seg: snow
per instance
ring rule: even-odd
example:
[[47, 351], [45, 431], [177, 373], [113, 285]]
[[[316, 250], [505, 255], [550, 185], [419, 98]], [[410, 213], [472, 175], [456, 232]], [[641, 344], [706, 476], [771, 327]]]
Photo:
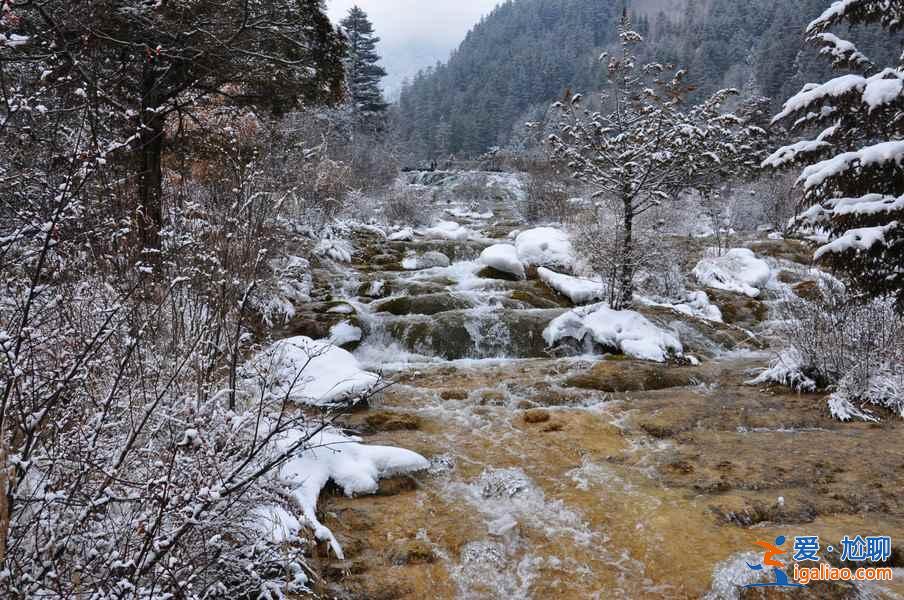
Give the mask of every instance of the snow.
[[12, 33], [8, 35], [0, 34], [0, 47], [4, 46], [11, 47], [15, 47], [23, 45], [29, 42], [29, 38], [28, 37], [17, 34]]
[[379, 376], [363, 370], [353, 355], [325, 340], [316, 340], [303, 336], [280, 340], [254, 358], [244, 370], [246, 379], [262, 378], [269, 393], [279, 397], [284, 396], [296, 403], [314, 406], [330, 406], [349, 400], [373, 390], [379, 382]]
[[830, 253], [841, 253], [852, 250], [863, 251], [868, 251], [876, 244], [885, 245], [885, 236], [891, 231], [898, 228], [899, 224], [896, 220], [886, 225], [849, 230], [838, 238], [819, 248], [814, 255], [817, 260]]
[[449, 221], [440, 221], [432, 227], [426, 229], [422, 232], [426, 237], [433, 238], [447, 239], [459, 241], [467, 240], [474, 237], [474, 233], [457, 222]]
[[603, 283], [600, 278], [590, 279], [580, 278], [558, 273], [541, 266], [538, 270], [538, 276], [544, 283], [557, 292], [570, 299], [573, 304], [578, 305], [588, 304], [602, 300], [605, 295]]
[[683, 348], [678, 338], [672, 333], [661, 329], [639, 313], [628, 310], [616, 311], [602, 304], [580, 308], [570, 311], [553, 320], [542, 334], [548, 346], [552, 346], [564, 338], [570, 338], [581, 341], [588, 337], [599, 344], [619, 350], [626, 355], [646, 360], [665, 362], [670, 355], [681, 356]]
[[763, 161], [762, 166], [776, 168], [795, 161], [802, 154], [811, 154], [832, 146], [826, 140], [835, 134], [839, 127], [835, 125], [826, 129], [814, 140], [803, 140], [791, 145], [783, 147], [778, 150]]
[[900, 98], [904, 89], [904, 72], [889, 70], [884, 71], [882, 75], [894, 75], [890, 78], [879, 78], [873, 77], [869, 79], [862, 96], [862, 101], [868, 106], [871, 112], [876, 109], [896, 101]]
[[636, 299], [645, 305], [650, 306], [669, 308], [686, 315], [696, 318], [717, 322], [723, 322], [723, 317], [720, 309], [710, 301], [708, 294], [702, 291], [688, 292], [683, 302], [667, 303], [657, 302], [648, 298], [640, 297]]
[[319, 256], [329, 258], [338, 262], [347, 263], [351, 262], [354, 250], [350, 242], [344, 240], [324, 239], [319, 242], [313, 251]]
[[900, 96], [904, 79], [904, 70], [888, 68], [868, 78], [855, 74], [848, 74], [837, 77], [821, 84], [808, 84], [797, 94], [786, 101], [781, 112], [773, 119], [773, 123], [777, 122], [814, 104], [821, 103], [834, 98], [838, 98], [857, 92], [861, 94], [861, 100], [871, 111], [885, 105], [896, 101]]
[[573, 249], [567, 233], [559, 229], [548, 227], [540, 227], [521, 232], [515, 239], [515, 244], [519, 258], [525, 265], [540, 266], [551, 268], [560, 268], [569, 271], [573, 270], [574, 262]]
[[406, 227], [398, 231], [394, 232], [387, 237], [388, 241], [412, 241], [414, 238], [414, 230], [410, 227]]
[[744, 248], [738, 248], [727, 251], [724, 255], [715, 257], [707, 257], [700, 260], [694, 269], [693, 274], [701, 285], [715, 289], [744, 294], [751, 297], [758, 297], [761, 289], [765, 287], [772, 277], [772, 271], [767, 262], [757, 258], [751, 250]]
[[281, 544], [296, 539], [301, 529], [301, 524], [297, 518], [282, 507], [275, 505], [266, 505], [253, 510], [252, 520], [253, 526], [261, 533], [265, 535], [274, 543]]
[[[292, 496], [318, 540], [327, 541], [338, 558], [344, 558], [342, 548], [331, 531], [319, 522], [316, 513], [317, 501], [323, 488], [331, 480], [349, 497], [362, 494], [372, 494], [378, 491], [379, 479], [425, 470], [429, 468], [429, 461], [417, 453], [399, 448], [360, 444], [362, 438], [347, 436], [332, 428], [327, 428], [314, 434], [308, 443], [309, 447], [292, 458], [280, 469], [279, 477], [290, 487]], [[278, 442], [283, 450], [290, 448], [309, 435], [306, 431], [294, 430]]]
[[888, 196], [879, 194], [868, 194], [861, 197], [836, 199], [831, 201], [832, 205], [831, 212], [836, 216], [861, 215], [877, 215], [883, 213], [892, 213], [900, 211], [904, 211], [904, 195], [896, 198], [892, 196]]
[[485, 249], [481, 254], [480, 259], [481, 263], [498, 271], [511, 274], [520, 279], [526, 279], [524, 267], [519, 257], [516, 247], [509, 244], [496, 244]]
[[843, 17], [850, 6], [863, 1], [861, 0], [837, 0], [816, 19], [811, 22], [807, 28], [807, 32], [811, 33]]
[[840, 154], [832, 158], [820, 162], [805, 168], [798, 181], [804, 183], [804, 188], [808, 190], [821, 185], [827, 180], [843, 173], [856, 164], [863, 167], [891, 162], [900, 165], [904, 164], [904, 141], [894, 140], [880, 143], [857, 150]]
[[363, 338], [363, 333], [361, 329], [350, 322], [346, 320], [334, 325], [330, 330], [330, 341], [337, 346], [343, 346], [351, 343], [360, 342]]

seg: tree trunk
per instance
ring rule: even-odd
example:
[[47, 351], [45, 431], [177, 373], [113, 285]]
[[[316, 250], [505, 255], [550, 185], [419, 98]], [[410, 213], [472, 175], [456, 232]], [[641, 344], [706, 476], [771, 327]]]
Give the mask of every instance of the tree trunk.
[[633, 301], [634, 279], [635, 274], [633, 228], [634, 210], [633, 201], [626, 195], [623, 199], [623, 207], [624, 211], [623, 220], [624, 238], [622, 246], [622, 265], [620, 287], [620, 295], [616, 309], [621, 310], [631, 305]]
[[143, 250], [160, 250], [160, 231], [163, 225], [162, 192], [163, 177], [162, 172], [162, 159], [164, 140], [164, 118], [157, 112], [160, 102], [157, 86], [157, 74], [153, 63], [146, 64], [142, 85], [141, 129], [138, 141], [137, 155], [139, 174], [139, 194], [134, 216]]

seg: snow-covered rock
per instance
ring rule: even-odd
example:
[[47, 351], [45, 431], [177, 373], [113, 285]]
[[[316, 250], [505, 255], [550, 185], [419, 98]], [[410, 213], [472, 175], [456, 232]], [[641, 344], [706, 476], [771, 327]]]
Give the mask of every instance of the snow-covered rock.
[[448, 267], [452, 264], [448, 256], [440, 252], [434, 251], [430, 251], [420, 255], [414, 255], [406, 257], [402, 262], [402, 267], [407, 270], [419, 270], [440, 267]]
[[683, 302], [659, 302], [643, 297], [636, 296], [635, 300], [643, 303], [643, 305], [669, 308], [686, 315], [707, 320], [718, 322], [723, 322], [723, 317], [719, 307], [711, 303], [708, 295], [702, 291], [688, 292]]
[[347, 240], [325, 239], [319, 242], [314, 250], [315, 254], [322, 257], [329, 258], [338, 262], [351, 263], [354, 250], [353, 246]]
[[526, 279], [525, 271], [515, 246], [508, 244], [496, 244], [485, 249], [480, 256], [481, 263], [486, 266], [501, 272], [510, 274], [520, 279]]
[[538, 270], [538, 276], [544, 283], [557, 292], [570, 299], [573, 304], [582, 305], [600, 301], [606, 296], [601, 278], [585, 279], [558, 273], [541, 266]]
[[[313, 406], [328, 406], [341, 403], [373, 390], [379, 384], [379, 376], [361, 368], [356, 358], [348, 352], [334, 345], [328, 340], [315, 340], [301, 335], [276, 342], [252, 360], [244, 369], [244, 379], [254, 385], [265, 387], [269, 393], [278, 397], [284, 396], [297, 403]], [[350, 334], [347, 329], [339, 333]]]
[[414, 238], [414, 230], [410, 227], [406, 227], [388, 235], [387, 239], [390, 241], [412, 241]]
[[707, 257], [698, 262], [693, 273], [699, 283], [704, 286], [736, 293], [741, 293], [754, 298], [759, 296], [761, 291], [772, 278], [772, 271], [767, 262], [757, 258], [751, 250], [746, 248], [731, 249], [722, 256]]
[[[429, 469], [429, 460], [414, 452], [399, 448], [361, 444], [361, 438], [347, 436], [332, 428], [328, 428], [315, 434], [306, 443], [307, 448], [285, 463], [280, 472], [280, 478], [290, 486], [293, 498], [318, 540], [328, 542], [338, 558], [343, 558], [342, 548], [330, 530], [319, 522], [316, 513], [317, 500], [322, 489], [331, 480], [349, 497], [377, 492], [380, 478], [389, 477]], [[282, 451], [289, 450], [311, 434], [296, 429], [279, 441]], [[284, 515], [278, 515], [284, 523]], [[290, 531], [293, 523], [288, 521]]]
[[429, 238], [436, 238], [463, 241], [469, 239], [474, 236], [472, 231], [460, 224], [452, 221], [440, 221], [433, 226], [424, 230], [422, 233]]
[[552, 321], [542, 334], [548, 346], [553, 346], [567, 337], [582, 342], [587, 338], [601, 345], [621, 351], [624, 355], [663, 363], [671, 355], [681, 356], [684, 348], [676, 335], [660, 328], [639, 313], [628, 310], [616, 311], [603, 304], [578, 308], [562, 315]]
[[574, 266], [574, 258], [572, 246], [568, 234], [562, 230], [550, 227], [540, 227], [521, 232], [515, 239], [515, 244], [519, 258], [525, 265], [551, 268], [572, 271]]

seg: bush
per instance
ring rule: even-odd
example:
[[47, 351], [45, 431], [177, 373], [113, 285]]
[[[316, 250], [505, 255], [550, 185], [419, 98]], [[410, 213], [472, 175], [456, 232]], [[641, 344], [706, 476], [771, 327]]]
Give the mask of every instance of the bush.
[[384, 216], [390, 224], [412, 226], [423, 226], [431, 224], [434, 210], [431, 198], [432, 194], [428, 191], [399, 183], [389, 191], [384, 201]]
[[529, 171], [525, 188], [527, 200], [524, 210], [524, 216], [530, 223], [549, 222], [565, 222], [571, 215], [572, 209], [569, 203], [568, 184], [551, 164], [547, 163], [532, 163]]
[[849, 293], [842, 283], [828, 276], [823, 276], [819, 283], [820, 293], [809, 299], [792, 296], [786, 297], [777, 310], [781, 317], [777, 330], [785, 346], [773, 364], [750, 383], [755, 384], [774, 382], [802, 391], [830, 391], [829, 406], [832, 416], [845, 421], [852, 419], [878, 420], [871, 407], [884, 407], [904, 418], [904, 318], [895, 313], [892, 300], [878, 300], [865, 302]]

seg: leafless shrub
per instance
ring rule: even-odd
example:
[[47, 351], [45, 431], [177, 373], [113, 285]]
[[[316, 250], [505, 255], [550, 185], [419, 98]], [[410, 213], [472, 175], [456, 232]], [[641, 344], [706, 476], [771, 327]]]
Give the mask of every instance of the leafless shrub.
[[383, 204], [384, 208], [384, 216], [389, 223], [399, 225], [420, 226], [429, 225], [432, 221], [434, 210], [431, 192], [412, 186], [398, 184], [388, 192]]
[[530, 223], [547, 222], [564, 222], [569, 218], [573, 208], [569, 205], [569, 197], [567, 183], [551, 164], [547, 163], [532, 163], [529, 170], [525, 189], [527, 197], [527, 202], [523, 212], [525, 217]]
[[867, 405], [883, 406], [904, 417], [904, 397], [900, 383], [904, 374], [904, 319], [894, 311], [893, 302], [885, 300], [865, 301], [851, 295], [841, 282], [827, 276], [819, 280], [818, 292], [803, 298], [793, 295], [787, 296], [777, 309], [781, 319], [777, 329], [785, 347], [777, 361], [751, 383], [777, 382], [804, 391], [825, 390], [832, 392], [829, 403], [832, 414], [842, 420], [857, 418], [871, 420], [875, 418]]

